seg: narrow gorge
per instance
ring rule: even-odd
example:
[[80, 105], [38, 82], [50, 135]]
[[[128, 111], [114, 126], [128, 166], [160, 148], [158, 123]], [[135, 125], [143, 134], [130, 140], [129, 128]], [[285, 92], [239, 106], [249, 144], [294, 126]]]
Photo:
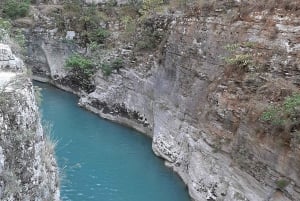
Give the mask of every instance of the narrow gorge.
[[43, 100], [41, 107], [44, 119], [53, 125], [52, 130], [54, 139], [59, 139], [56, 149], [56, 153], [59, 167], [63, 168], [64, 176], [61, 182], [61, 199], [65, 201], [97, 201], [101, 200], [110, 201], [151, 201], [155, 200], [186, 201], [190, 201], [188, 193], [184, 184], [178, 176], [172, 170], [165, 167], [162, 159], [155, 156], [151, 148], [151, 139], [134, 130], [103, 119], [82, 108], [78, 107], [78, 98], [72, 94], [60, 90], [45, 84], [35, 83], [38, 87], [42, 88]]
[[172, 1], [154, 0], [145, 1], [121, 0], [114, 1], [96, 0], [72, 0], [68, 1], [52, 0], [37, 0], [32, 2], [26, 16], [19, 17], [13, 20], [13, 27], [23, 32], [25, 36], [24, 50], [26, 65], [33, 71], [33, 79], [49, 83], [79, 96], [79, 105], [102, 117], [135, 129], [151, 137], [153, 150], [156, 155], [164, 159], [167, 166], [177, 172], [187, 186], [192, 200], [201, 201], [298, 201], [300, 197], [300, 118], [299, 114], [300, 102], [299, 88], [300, 82], [300, 3], [296, 1], [263, 0], [259, 2], [255, 0], [176, 0]]

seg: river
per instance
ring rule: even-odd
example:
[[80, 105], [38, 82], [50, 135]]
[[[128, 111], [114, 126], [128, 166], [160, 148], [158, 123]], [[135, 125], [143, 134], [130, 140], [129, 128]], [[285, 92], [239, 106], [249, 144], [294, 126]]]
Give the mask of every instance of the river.
[[39, 83], [34, 83], [42, 88], [42, 94], [43, 100], [40, 106], [43, 120], [52, 125], [51, 136], [57, 142], [56, 153], [60, 169], [62, 173], [61, 190], [61, 197], [63, 201], [191, 201], [185, 186], [178, 176], [165, 166], [162, 160], [154, 155], [151, 149], [151, 139], [131, 129], [103, 119], [77, 106], [78, 98], [71, 94], [60, 90], [48, 85]]

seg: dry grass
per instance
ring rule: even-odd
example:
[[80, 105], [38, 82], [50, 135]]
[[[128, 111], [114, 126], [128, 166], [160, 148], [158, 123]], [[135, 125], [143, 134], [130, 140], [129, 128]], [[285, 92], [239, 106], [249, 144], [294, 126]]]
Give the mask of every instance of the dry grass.
[[300, 1], [290, 0], [267, 0], [263, 1], [259, 0], [252, 0], [248, 1], [243, 1], [239, 8], [240, 14], [240, 15], [244, 17], [248, 15], [250, 13], [256, 11], [261, 11], [265, 10], [270, 12], [273, 13], [280, 10], [282, 11], [291, 13], [292, 11], [296, 16], [300, 15]]
[[31, 27], [34, 23], [33, 19], [30, 17], [23, 17], [25, 18], [20, 18], [15, 20], [14, 22], [18, 27], [22, 27], [26, 28]]
[[63, 10], [63, 6], [61, 5], [39, 5], [38, 8], [42, 14], [47, 16], [52, 14], [55, 13], [59, 13]]

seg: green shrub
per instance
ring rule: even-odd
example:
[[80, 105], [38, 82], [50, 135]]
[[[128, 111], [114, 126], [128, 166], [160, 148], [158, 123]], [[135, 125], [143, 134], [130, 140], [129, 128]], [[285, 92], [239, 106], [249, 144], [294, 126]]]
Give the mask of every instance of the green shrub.
[[9, 31], [10, 30], [12, 26], [10, 22], [4, 19], [0, 18], [0, 29], [8, 30]]
[[281, 190], [283, 190], [289, 183], [289, 181], [282, 179], [280, 179], [276, 181], [277, 188]]
[[68, 13], [68, 14], [73, 13], [71, 14], [76, 14], [78, 15], [80, 13], [81, 9], [81, 4], [80, 0], [70, 0], [66, 1], [63, 3], [64, 11]]
[[261, 117], [262, 120], [265, 121], [274, 121], [275, 119], [276, 117], [277, 119], [277, 113], [279, 112], [278, 109], [273, 106], [269, 108], [264, 112], [263, 113]]
[[105, 40], [110, 36], [110, 32], [100, 26], [100, 23], [109, 20], [105, 13], [96, 5], [93, 4], [89, 5], [82, 5], [82, 1], [78, 0], [69, 0], [64, 3], [64, 11], [62, 16], [56, 21], [62, 22], [60, 26], [60, 31], [64, 31], [66, 25], [63, 23], [68, 20], [68, 26], [72, 27], [73, 30], [79, 33], [80, 41], [83, 46], [87, 47], [89, 44], [94, 42], [98, 44], [104, 44]]
[[72, 69], [84, 71], [82, 72], [88, 75], [91, 75], [93, 71], [94, 67], [93, 62], [89, 59], [83, 56], [78, 54], [75, 54], [71, 56], [66, 60], [65, 66]]
[[299, 121], [300, 124], [300, 120], [298, 116], [300, 109], [300, 94], [293, 94], [293, 95], [286, 97], [285, 101], [281, 104], [276, 106], [272, 106], [262, 113], [261, 118], [261, 120], [268, 122], [270, 122], [274, 125], [280, 125], [284, 124], [288, 122], [291, 123], [296, 123]]
[[297, 112], [298, 112], [300, 105], [300, 94], [293, 94], [293, 95], [286, 98], [283, 105], [285, 112], [290, 114], [292, 115]]
[[109, 63], [105, 62], [101, 64], [101, 69], [103, 73], [105, 76], [109, 76], [112, 72], [113, 70], [117, 70], [118, 73], [119, 71], [119, 69], [123, 67], [123, 63], [124, 63], [122, 59], [121, 58], [117, 58], [115, 59], [111, 62]]
[[11, 30], [11, 23], [8, 21], [1, 18], [0, 19], [0, 41], [5, 40], [6, 36], [8, 36], [8, 35]]
[[151, 30], [151, 28], [146, 28], [142, 33], [141, 37], [138, 39], [135, 45], [137, 51], [140, 50], [150, 50], [154, 49], [159, 46], [160, 43], [165, 36], [162, 32], [154, 30]]
[[143, 2], [142, 0], [128, 0], [129, 5], [135, 10], [138, 11], [142, 8]]
[[123, 60], [120, 58], [115, 59], [114, 61], [112, 61], [111, 65], [113, 69], [119, 71], [119, 69], [123, 67]]
[[0, 18], [0, 41], [5, 40], [6, 36], [10, 35], [14, 42], [19, 45], [20, 48], [24, 49], [25, 45], [25, 41], [26, 41], [25, 37], [21, 29], [14, 29], [10, 28], [12, 27], [11, 23], [7, 20]]
[[113, 70], [110, 65], [109, 63], [102, 63], [101, 68], [102, 71], [105, 76], [109, 76], [111, 74]]
[[95, 87], [92, 80], [92, 76], [96, 70], [95, 66], [92, 61], [88, 58], [78, 54], [74, 54], [67, 59], [65, 63], [65, 67], [69, 69], [70, 69], [70, 71], [66, 78], [69, 82], [70, 86], [74, 88], [75, 90], [82, 89], [89, 93], [95, 89]]
[[30, 6], [30, 0], [6, 0], [3, 6], [3, 7], [2, 11], [4, 15], [12, 19], [15, 19], [19, 17], [24, 17], [28, 14]]
[[143, 0], [143, 3], [141, 7], [140, 12], [141, 13], [144, 15], [149, 15], [150, 13], [150, 15], [154, 14], [161, 9], [159, 9], [160, 7], [164, 2], [163, 0]]
[[88, 34], [89, 42], [95, 42], [99, 44], [103, 44], [105, 40], [106, 39], [110, 36], [110, 32], [108, 30], [101, 28], [97, 28], [99, 29], [94, 30], [89, 33]]
[[225, 58], [226, 63], [232, 65], [236, 65], [240, 67], [246, 67], [250, 64], [252, 63], [252, 56], [249, 54], [236, 54], [231, 57]]
[[228, 44], [227, 45], [223, 47], [230, 52], [230, 55], [224, 58], [226, 64], [237, 67], [241, 68], [239, 69], [248, 70], [251, 66], [252, 68], [255, 66], [256, 62], [253, 52], [253, 48], [257, 45], [257, 43], [250, 41], [243, 41], [245, 42]]
[[121, 20], [125, 27], [125, 30], [128, 34], [129, 32], [129, 35], [135, 31], [137, 23], [131, 16], [126, 16], [128, 15], [124, 16], [121, 19]]

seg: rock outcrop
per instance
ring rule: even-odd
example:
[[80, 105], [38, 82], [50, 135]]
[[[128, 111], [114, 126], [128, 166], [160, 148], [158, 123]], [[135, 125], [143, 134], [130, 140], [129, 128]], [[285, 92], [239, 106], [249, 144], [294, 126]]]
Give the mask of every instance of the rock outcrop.
[[8, 45], [0, 44], [0, 137], [0, 199], [4, 201], [22, 200], [23, 201], [37, 200], [60, 201], [58, 170], [54, 155], [54, 146], [46, 136], [41, 125], [35, 94], [32, 83], [26, 72], [23, 62], [13, 54]]
[[[119, 54], [126, 62], [125, 67], [107, 77], [100, 69], [94, 76], [95, 91], [88, 94], [81, 94], [80, 105], [104, 117], [127, 125], [153, 137], [153, 152], [166, 160], [166, 164], [179, 174], [187, 185], [192, 199], [198, 201], [271, 201], [284, 200], [297, 201], [300, 196], [300, 150], [299, 141], [295, 135], [296, 126], [292, 133], [278, 132], [278, 128], [261, 121], [260, 116], [269, 104], [283, 101], [285, 97], [299, 91], [299, 56], [300, 52], [299, 37], [299, 16], [294, 12], [287, 12], [282, 8], [274, 9], [254, 8], [246, 12], [241, 1], [222, 1], [214, 10], [208, 6], [199, 10], [195, 8], [186, 15], [168, 15], [151, 19], [144, 24], [167, 34], [158, 47], [152, 51], [137, 51], [131, 46], [115, 48], [113, 54]], [[56, 74], [62, 79], [51, 82], [60, 86], [65, 70], [52, 65], [47, 63], [47, 72], [52, 76]], [[56, 60], [45, 52], [43, 61]], [[116, 32], [116, 25], [112, 29]]]

